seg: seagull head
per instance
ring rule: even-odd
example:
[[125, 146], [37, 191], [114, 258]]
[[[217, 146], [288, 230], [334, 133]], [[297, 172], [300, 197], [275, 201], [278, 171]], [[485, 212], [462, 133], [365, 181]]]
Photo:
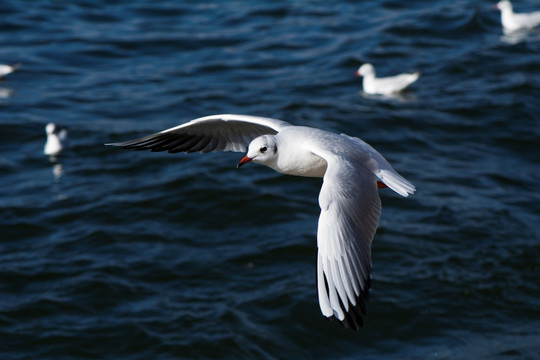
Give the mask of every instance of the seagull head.
[[359, 67], [359, 68], [356, 73], [357, 76], [368, 76], [372, 75], [375, 76], [375, 71], [373, 65], [369, 63], [366, 63]]
[[505, 11], [509, 10], [512, 11], [512, 5], [510, 1], [508, 0], [504, 0], [500, 1], [494, 6], [501, 11]]
[[249, 144], [248, 151], [245, 157], [238, 163], [237, 168], [238, 168], [245, 164], [245, 163], [253, 161], [253, 162], [265, 165], [272, 167], [272, 164], [276, 163], [277, 157], [277, 141], [274, 135], [264, 135], [256, 138]]
[[49, 135], [53, 134], [57, 134], [59, 131], [59, 129], [57, 125], [53, 123], [48, 123], [45, 128], [47, 134]]

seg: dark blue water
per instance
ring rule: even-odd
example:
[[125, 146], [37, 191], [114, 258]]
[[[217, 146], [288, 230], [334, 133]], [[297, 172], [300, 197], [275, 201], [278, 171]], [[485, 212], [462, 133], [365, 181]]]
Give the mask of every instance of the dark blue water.
[[[493, 1], [408, 1], [392, 0], [361, 2], [278, 1], [222, 2], [171, 1], [155, 2], [65, 1], [3, 1], [0, 22], [0, 63], [22, 62], [22, 68], [1, 83], [0, 121], [0, 359], [537, 359], [540, 348], [540, 34], [536, 31], [511, 37], [503, 35]], [[321, 180], [283, 176], [257, 164], [235, 169], [241, 153], [187, 154], [132, 152], [101, 145], [149, 134], [198, 117], [218, 113], [237, 113], [276, 117], [295, 123], [358, 136], [377, 148], [419, 191], [406, 199], [382, 189], [383, 212], [373, 246], [373, 282], [366, 324], [358, 333], [346, 330], [320, 315], [315, 284], [317, 201]], [[381, 76], [420, 69], [423, 75], [404, 97], [392, 99], [363, 96], [355, 70], [363, 61], [373, 62]], [[42, 155], [46, 124], [52, 121], [69, 127], [72, 147], [53, 160]], [[515, 3], [520, 12], [540, 7], [540, 3]]]

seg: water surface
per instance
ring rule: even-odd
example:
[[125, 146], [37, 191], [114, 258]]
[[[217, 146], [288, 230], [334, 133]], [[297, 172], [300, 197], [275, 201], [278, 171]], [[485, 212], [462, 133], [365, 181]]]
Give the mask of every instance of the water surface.
[[[536, 31], [508, 38], [501, 31], [499, 17], [491, 1], [373, 1], [362, 4], [351, 1], [206, 2], [182, 1], [143, 2], [74, 1], [69, 3], [6, 0], [2, 9], [0, 63], [21, 62], [23, 67], [0, 84], [0, 181], [0, 354], [2, 359], [210, 359], [536, 359], [540, 350], [540, 225], [539, 167], [540, 163], [540, 37]], [[418, 193], [407, 199], [382, 189], [383, 212], [373, 246], [373, 281], [366, 325], [357, 333], [325, 320], [318, 307], [315, 282], [317, 201], [321, 180], [288, 177], [256, 164], [234, 169], [243, 153], [177, 154], [130, 152], [101, 145], [144, 135], [202, 116], [217, 113], [237, 113], [276, 117], [294, 123], [359, 136], [379, 150], [399, 172], [416, 185]], [[405, 96], [391, 99], [364, 96], [354, 70], [363, 62], [372, 62], [381, 76], [420, 69], [423, 75]], [[43, 157], [44, 126], [52, 121], [69, 127], [73, 147], [56, 158]], [[533, 10], [531, 4], [514, 4], [519, 11]]]

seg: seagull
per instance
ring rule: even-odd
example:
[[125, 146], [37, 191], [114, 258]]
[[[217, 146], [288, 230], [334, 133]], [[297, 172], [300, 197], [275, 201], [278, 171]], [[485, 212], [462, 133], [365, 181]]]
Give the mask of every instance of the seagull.
[[68, 130], [53, 123], [48, 123], [45, 128], [47, 136], [47, 140], [44, 149], [44, 154], [52, 156], [60, 153], [65, 148], [69, 147]]
[[387, 187], [405, 197], [415, 192], [415, 187], [395, 171], [380, 153], [361, 139], [310, 127], [296, 126], [278, 119], [245, 115], [222, 114], [203, 117], [148, 136], [128, 141], [106, 144], [136, 150], [166, 151], [170, 153], [228, 151], [247, 152], [236, 167], [240, 167], [250, 162], [265, 165], [282, 174], [309, 177], [323, 177], [323, 182], [319, 197], [320, 213], [317, 236], [318, 255], [317, 264], [317, 282], [319, 303], [322, 314], [331, 319], [338, 319], [345, 327], [357, 330], [363, 325], [370, 285], [371, 271], [371, 243], [377, 228], [381, 210], [381, 203], [377, 189]]
[[504, 29], [510, 31], [514, 31], [522, 29], [530, 29], [534, 28], [540, 24], [540, 11], [529, 13], [520, 13], [518, 14], [514, 13], [512, 3], [508, 0], [503, 0], [496, 3], [496, 8], [501, 11], [501, 21]]
[[417, 72], [410, 74], [403, 74], [382, 78], [377, 78], [373, 65], [369, 63], [365, 63], [355, 72], [356, 76], [363, 76], [363, 91], [368, 94], [391, 95], [398, 93], [402, 91], [419, 78], [421, 72]]
[[16, 64], [10, 65], [0, 64], [0, 80], [4, 78], [7, 75], [13, 72], [18, 69], [21, 65], [18, 63]]

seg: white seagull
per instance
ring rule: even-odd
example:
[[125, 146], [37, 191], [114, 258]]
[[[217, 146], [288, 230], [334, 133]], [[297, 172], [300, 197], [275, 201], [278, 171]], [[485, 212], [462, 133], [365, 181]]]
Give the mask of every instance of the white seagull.
[[51, 156], [59, 154], [65, 148], [69, 147], [68, 130], [59, 126], [54, 123], [48, 123], [45, 128], [47, 136], [47, 140], [44, 147], [44, 154]]
[[496, 8], [501, 11], [501, 21], [503, 26], [505, 30], [512, 31], [523, 29], [531, 29], [537, 27], [540, 23], [540, 11], [529, 13], [514, 13], [512, 3], [508, 0], [503, 0], [496, 3]]
[[21, 65], [17, 63], [17, 64], [10, 65], [0, 64], [0, 80], [1, 80], [7, 75], [13, 72], [19, 68], [20, 66]]
[[419, 78], [421, 72], [417, 72], [408, 74], [401, 74], [389, 77], [377, 78], [373, 64], [367, 63], [359, 67], [355, 74], [359, 76], [363, 77], [363, 91], [368, 94], [391, 95], [397, 94], [402, 91]]
[[397, 173], [379, 152], [359, 138], [341, 135], [314, 128], [292, 125], [284, 121], [270, 118], [228, 114], [202, 117], [158, 133], [130, 141], [108, 144], [128, 149], [177, 152], [245, 151], [248, 145], [247, 155], [240, 160], [238, 167], [250, 162], [263, 164], [283, 174], [311, 177], [323, 177], [323, 182], [319, 197], [320, 213], [317, 237], [318, 252], [317, 277], [319, 305], [324, 316], [338, 319], [346, 327], [357, 329], [363, 324], [370, 285], [371, 271], [371, 243], [377, 227], [381, 209], [378, 187], [388, 187], [404, 197], [415, 192], [415, 186]]

